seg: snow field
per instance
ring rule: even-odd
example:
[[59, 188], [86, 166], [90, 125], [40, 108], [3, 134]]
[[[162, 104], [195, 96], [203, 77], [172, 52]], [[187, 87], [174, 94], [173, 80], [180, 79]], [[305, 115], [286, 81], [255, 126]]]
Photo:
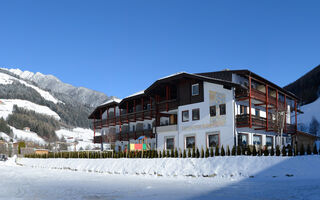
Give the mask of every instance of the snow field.
[[187, 158], [183, 159], [175, 158], [143, 159], [128, 159], [124, 158], [120, 159], [41, 159], [19, 158], [17, 162], [22, 165], [37, 168], [60, 169], [68, 169], [74, 171], [79, 171], [103, 173], [110, 174], [133, 175], [145, 175], [167, 177], [204, 177], [227, 180], [238, 180], [246, 178], [276, 178], [285, 179], [289, 177], [302, 178], [320, 178], [320, 173], [318, 169], [313, 166], [320, 166], [320, 156], [279, 157], [272, 157], [234, 156], [228, 157], [218, 157], [198, 159], [196, 158]]
[[24, 109], [33, 111], [37, 113], [42, 114], [55, 118], [56, 120], [60, 120], [60, 116], [49, 108], [45, 106], [39, 105], [32, 102], [26, 100], [14, 99], [0, 99], [0, 117], [1, 117], [5, 119], [11, 114], [13, 113], [13, 106], [16, 105], [20, 108], [24, 108]]

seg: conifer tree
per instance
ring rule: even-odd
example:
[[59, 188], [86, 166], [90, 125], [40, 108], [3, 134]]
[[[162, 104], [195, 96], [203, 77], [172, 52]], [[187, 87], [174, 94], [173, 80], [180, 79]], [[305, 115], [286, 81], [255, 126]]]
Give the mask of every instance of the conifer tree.
[[222, 144], [221, 151], [221, 156], [225, 156], [225, 151], [223, 146]]
[[269, 156], [269, 151], [266, 145], [264, 152], [264, 156]]
[[237, 154], [238, 156], [241, 155], [241, 148], [238, 144], [237, 149]]
[[205, 157], [208, 158], [209, 156], [209, 150], [210, 149], [206, 148]]
[[219, 147], [220, 146], [216, 145], [215, 152], [215, 156], [219, 156], [220, 154]]
[[162, 154], [160, 150], [159, 153], [159, 158], [162, 158]]
[[257, 152], [256, 147], [257, 146], [253, 145], [253, 150], [252, 154], [253, 156], [257, 156]]
[[178, 158], [178, 153], [177, 148], [175, 148], [174, 155], [175, 158]]
[[309, 143], [307, 146], [307, 155], [311, 155], [311, 148]]
[[288, 150], [288, 156], [293, 156], [293, 150], [291, 146], [292, 145], [289, 145], [287, 146]]
[[280, 146], [278, 144], [276, 147], [276, 156], [280, 156], [281, 152], [280, 154]]
[[198, 147], [196, 150], [196, 158], [199, 158], [200, 157], [200, 153]]
[[287, 156], [287, 152], [285, 146], [283, 144], [282, 151], [282, 156]]
[[210, 147], [210, 157], [213, 157], [214, 155], [213, 147]]
[[313, 146], [313, 155], [317, 155], [318, 153], [317, 147], [316, 144]]
[[204, 156], [204, 150], [202, 146], [201, 151], [201, 156], [200, 154], [201, 158], [204, 158], [205, 154]]
[[189, 147], [188, 152], [188, 158], [191, 158], [192, 154], [191, 156], [191, 149]]
[[237, 147], [233, 146], [232, 151], [232, 156], [236, 156], [236, 148]]
[[186, 150], [184, 148], [183, 154], [183, 158], [186, 158]]
[[183, 157], [181, 149], [179, 147], [179, 157], [182, 158]]
[[273, 144], [270, 151], [270, 156], [274, 156], [274, 153], [275, 155]]
[[300, 149], [300, 155], [305, 155], [305, 151], [304, 146], [305, 145], [301, 144]]
[[263, 152], [263, 151], [259, 146], [258, 155], [258, 156], [262, 156]]
[[157, 150], [155, 150], [155, 158], [159, 158], [159, 155]]
[[163, 150], [163, 158], [166, 158], [167, 157], [166, 152], [167, 151]]
[[298, 146], [296, 144], [294, 147], [294, 156], [298, 156]]
[[246, 148], [248, 147], [245, 147], [241, 148], [241, 155], [246, 155]]
[[167, 156], [168, 158], [173, 157], [174, 157], [173, 150], [172, 148], [171, 150], [171, 155], [169, 150], [167, 150]]
[[252, 155], [251, 149], [249, 145], [247, 148], [247, 155], [250, 156]]
[[228, 144], [227, 146], [227, 156], [231, 156], [231, 154], [230, 149]]
[[196, 156], [196, 152], [194, 147], [192, 150], [192, 158], [195, 158]]

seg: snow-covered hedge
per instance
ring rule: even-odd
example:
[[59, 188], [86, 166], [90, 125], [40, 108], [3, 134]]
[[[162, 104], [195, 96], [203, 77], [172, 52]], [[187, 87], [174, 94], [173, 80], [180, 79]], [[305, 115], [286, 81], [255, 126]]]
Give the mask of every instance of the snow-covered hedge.
[[29, 167], [55, 169], [63, 169], [77, 171], [93, 172], [111, 174], [136, 175], [167, 176], [176, 177], [176, 176], [205, 177], [225, 178], [232, 179], [252, 177], [288, 178], [293, 176], [302, 178], [311, 177], [313, 178], [320, 177], [320, 172], [316, 166], [320, 166], [320, 156], [279, 157], [266, 157], [230, 156], [226, 157], [200, 158], [187, 158], [183, 159], [177, 158], [138, 159], [129, 159], [125, 158], [117, 159], [44, 159], [19, 158], [17, 161], [18, 164]]

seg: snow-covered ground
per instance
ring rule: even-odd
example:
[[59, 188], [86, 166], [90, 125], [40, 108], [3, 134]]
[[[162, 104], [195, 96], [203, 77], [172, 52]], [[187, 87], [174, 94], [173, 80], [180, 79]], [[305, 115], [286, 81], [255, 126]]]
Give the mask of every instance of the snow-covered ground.
[[[95, 148], [99, 148], [100, 146], [100, 144], [94, 144], [92, 140], [93, 138], [94, 133], [91, 129], [87, 129], [81, 128], [77, 127], [79, 128], [69, 129], [64, 129], [64, 128], [57, 131], [56, 130], [56, 134], [60, 140], [61, 139], [64, 138], [65, 139], [67, 143], [72, 143], [77, 142], [76, 146], [76, 150], [79, 151], [80, 149], [87, 150], [91, 150]], [[74, 145], [72, 145], [68, 147], [70, 152], [74, 150]]]
[[15, 127], [10, 126], [13, 132], [14, 138], [18, 140], [30, 141], [41, 145], [45, 145], [47, 143], [42, 138], [37, 135], [38, 134], [31, 131], [26, 131], [14, 128]]
[[[271, 200], [277, 199], [318, 200], [320, 191], [320, 173], [316, 166], [319, 166], [319, 160], [318, 156], [306, 156], [297, 158], [278, 158], [276, 163], [272, 158], [262, 157], [258, 159], [251, 157], [247, 159], [240, 157], [235, 159], [231, 157], [218, 159], [214, 158], [210, 162], [219, 168], [215, 168], [221, 172], [225, 171], [225, 177], [194, 177], [166, 176], [132, 175], [123, 175], [104, 173], [91, 173], [80, 171], [40, 168], [34, 168], [27, 166], [15, 166], [11, 159], [8, 164], [0, 162], [0, 176], [2, 181], [0, 181], [0, 199], [90, 199], [94, 200], [103, 199], [168, 199], [196, 199], [243, 200], [254, 200], [258, 199]], [[258, 169], [262, 165], [267, 164], [270, 159], [272, 164], [262, 170], [255, 170], [254, 177], [250, 177], [238, 179], [230, 179], [230, 173], [234, 166], [239, 165], [242, 170], [248, 171], [254, 168], [254, 164]], [[189, 163], [201, 163], [203, 159], [190, 159]], [[248, 160], [253, 159], [250, 165], [245, 164]], [[171, 171], [171, 165], [167, 165], [167, 170]], [[30, 159], [30, 162], [35, 162], [39, 160]], [[28, 159], [22, 159], [21, 161], [25, 162]], [[171, 162], [176, 162], [174, 158]], [[170, 160], [168, 159], [158, 159], [161, 160]], [[275, 176], [270, 177], [271, 173]], [[242, 167], [248, 166], [248, 169]], [[179, 167], [184, 167], [178, 164]], [[282, 173], [288, 171], [288, 173]]]
[[58, 114], [49, 108], [45, 106], [39, 105], [32, 102], [26, 100], [14, 99], [0, 99], [0, 117], [4, 118], [5, 120], [13, 111], [13, 106], [16, 105], [21, 108], [23, 108], [29, 110], [34, 111], [37, 113], [47, 115], [51, 117], [53, 117], [58, 120], [60, 120], [60, 118]]

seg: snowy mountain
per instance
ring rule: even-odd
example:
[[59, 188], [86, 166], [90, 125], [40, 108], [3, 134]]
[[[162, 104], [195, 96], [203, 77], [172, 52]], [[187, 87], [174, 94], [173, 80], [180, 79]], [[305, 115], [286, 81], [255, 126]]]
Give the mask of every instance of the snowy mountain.
[[65, 83], [61, 81], [56, 77], [52, 75], [45, 75], [39, 72], [35, 73], [27, 71], [22, 71], [19, 69], [9, 69], [3, 68], [1, 69], [7, 70], [12, 73], [16, 75], [22, 79], [34, 82], [35, 83], [42, 89], [54, 92], [55, 93], [63, 94], [68, 96], [68, 97], [74, 101], [78, 101], [82, 104], [88, 105], [92, 107], [95, 107], [99, 105], [107, 99], [108, 99], [108, 96], [103, 93], [92, 90], [87, 88], [81, 87], [75, 87], [69, 84]]
[[[96, 147], [92, 143], [92, 139], [93, 133], [90, 129], [91, 123], [87, 117], [96, 105], [109, 99], [106, 95], [86, 88], [78, 88], [62, 82], [57, 78], [51, 75], [44, 75], [40, 73], [36, 73], [14, 69], [0, 68], [0, 119], [1, 123], [0, 128], [0, 139], [8, 141], [12, 140], [17, 141], [21, 140], [33, 142], [40, 145], [44, 145], [54, 141], [70, 138], [66, 141], [71, 143], [78, 142], [77, 148], [87, 149]], [[30, 127], [30, 131], [26, 131], [24, 127]]]

